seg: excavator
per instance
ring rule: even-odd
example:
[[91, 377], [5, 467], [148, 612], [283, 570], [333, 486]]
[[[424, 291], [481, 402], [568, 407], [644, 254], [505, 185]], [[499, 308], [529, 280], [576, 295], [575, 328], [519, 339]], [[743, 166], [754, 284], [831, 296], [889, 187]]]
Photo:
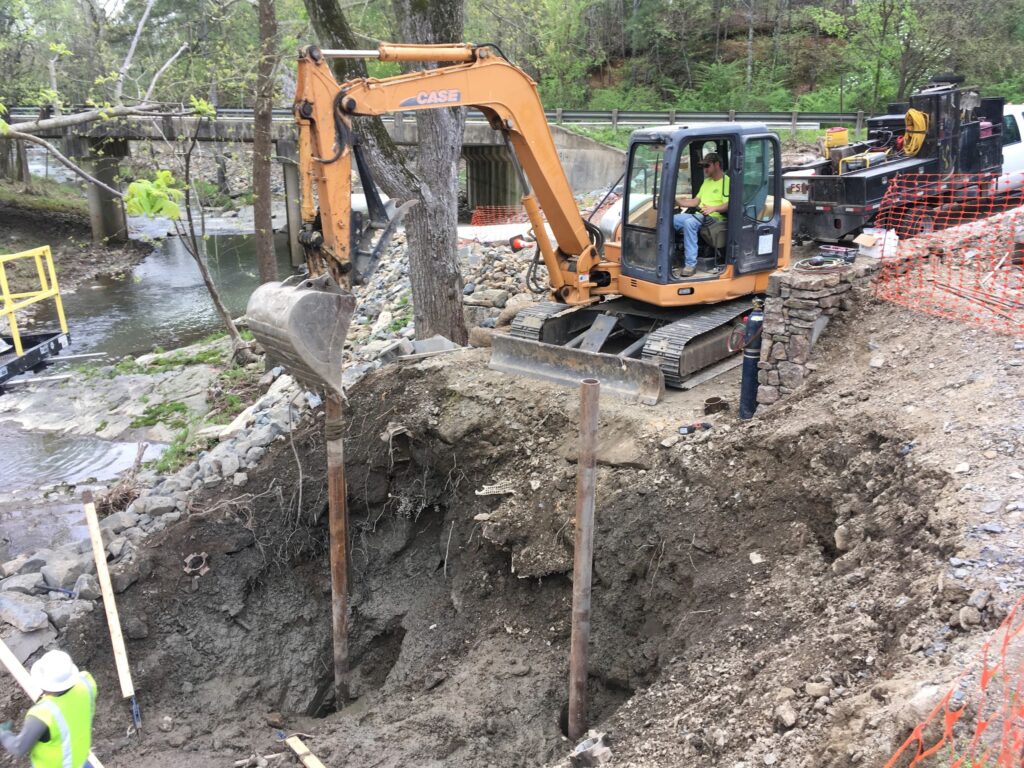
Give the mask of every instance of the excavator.
[[[426, 109], [476, 107], [502, 136], [515, 164], [536, 248], [533, 275], [546, 268], [548, 300], [526, 307], [512, 321], [510, 333], [494, 335], [491, 368], [568, 383], [595, 376], [605, 388], [641, 403], [657, 403], [667, 386], [681, 387], [688, 377], [736, 352], [737, 327], [774, 270], [789, 265], [793, 209], [783, 198], [779, 138], [760, 124], [736, 123], [676, 125], [638, 130], [630, 138], [619, 217], [612, 226], [600, 226], [582, 218], [563, 168], [534, 81], [491, 44], [404, 45], [383, 43], [375, 50], [327, 50], [312, 46], [300, 50], [294, 111], [298, 127], [303, 229], [299, 237], [305, 251], [309, 276], [261, 286], [250, 299], [247, 315], [252, 331], [270, 355], [290, 368], [300, 381], [340, 392], [342, 348], [354, 305], [349, 288], [367, 279], [379, 261], [382, 249], [412, 201], [390, 211], [377, 191], [352, 123], [356, 117]], [[694, 198], [703, 180], [702, 159], [712, 152], [720, 156], [731, 190], [724, 224], [701, 230], [697, 273], [681, 277], [682, 246], [672, 226], [678, 198]], [[429, 62], [438, 66], [384, 78], [357, 78], [338, 84], [329, 63], [335, 58], [359, 58], [393, 62]], [[351, 202], [353, 161], [366, 198], [366, 211], [354, 211]]]

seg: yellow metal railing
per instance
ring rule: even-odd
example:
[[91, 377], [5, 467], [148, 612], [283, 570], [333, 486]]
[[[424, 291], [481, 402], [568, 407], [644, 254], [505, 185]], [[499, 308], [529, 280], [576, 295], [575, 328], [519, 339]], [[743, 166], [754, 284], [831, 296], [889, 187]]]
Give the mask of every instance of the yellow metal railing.
[[[16, 312], [38, 302], [54, 298], [61, 331], [66, 334], [68, 329], [55, 272], [51, 250], [49, 245], [23, 252], [0, 256], [0, 315], [7, 317], [16, 354], [21, 356], [24, 352], [16, 317]], [[34, 260], [40, 288], [36, 290], [15, 293], [11, 292], [7, 274], [7, 264], [24, 260]]]

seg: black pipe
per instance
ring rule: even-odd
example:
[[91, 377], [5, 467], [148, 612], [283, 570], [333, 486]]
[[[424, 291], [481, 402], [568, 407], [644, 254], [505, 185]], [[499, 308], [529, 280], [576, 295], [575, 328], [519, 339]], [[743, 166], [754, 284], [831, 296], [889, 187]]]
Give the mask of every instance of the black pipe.
[[755, 298], [753, 302], [754, 308], [748, 317], [745, 327], [744, 340], [742, 373], [739, 415], [741, 419], [747, 420], [752, 418], [757, 409], [758, 373], [758, 366], [762, 342], [762, 330], [764, 317], [762, 300]]

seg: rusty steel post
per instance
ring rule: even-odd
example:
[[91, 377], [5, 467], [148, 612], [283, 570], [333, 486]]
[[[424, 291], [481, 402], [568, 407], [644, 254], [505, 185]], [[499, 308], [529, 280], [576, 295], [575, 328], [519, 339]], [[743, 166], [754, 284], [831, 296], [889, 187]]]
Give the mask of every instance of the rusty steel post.
[[588, 653], [590, 633], [591, 599], [596, 471], [596, 451], [600, 385], [596, 379], [586, 379], [581, 382], [581, 396], [579, 417], [580, 439], [578, 462], [573, 584], [572, 628], [571, 633], [568, 736], [575, 743], [585, 735], [588, 723], [587, 702]]
[[337, 395], [327, 395], [326, 402], [325, 437], [327, 456], [328, 501], [332, 600], [332, 623], [336, 708], [341, 711], [347, 699], [348, 645], [347, 619], [348, 597], [348, 555], [346, 489], [344, 459], [342, 404]]

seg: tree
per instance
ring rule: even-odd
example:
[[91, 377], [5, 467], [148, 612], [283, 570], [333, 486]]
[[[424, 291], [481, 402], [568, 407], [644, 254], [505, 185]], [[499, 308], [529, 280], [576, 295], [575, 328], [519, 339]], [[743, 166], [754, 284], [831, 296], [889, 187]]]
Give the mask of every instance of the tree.
[[[457, 232], [457, 167], [462, 145], [463, 125], [461, 109], [437, 109], [416, 112], [419, 140], [412, 163], [407, 163], [398, 152], [379, 119], [360, 119], [357, 128], [376, 178], [387, 195], [399, 199], [417, 195], [421, 202], [405, 217], [416, 336], [423, 339], [438, 333], [462, 345], [468, 341], [462, 305], [462, 281], [456, 244]], [[463, 14], [462, 0], [392, 0], [393, 15], [397, 19], [399, 36], [407, 42], [436, 43], [462, 40]], [[358, 40], [337, 0], [305, 0], [308, 13], [321, 43], [332, 48], [366, 48], [365, 40]], [[359, 60], [341, 60], [336, 64], [339, 77], [348, 78], [366, 74], [365, 65]]]
[[271, 180], [273, 146], [272, 137], [272, 117], [274, 94], [274, 74], [278, 60], [278, 32], [274, 0], [258, 0], [260, 47], [255, 94], [254, 120], [253, 165], [254, 217], [256, 251], [259, 279], [261, 283], [277, 280], [277, 269], [272, 221], [272, 203]]
[[[201, 207], [198, 224], [191, 200], [199, 197], [193, 186], [192, 160], [204, 119], [213, 119], [215, 112], [208, 102], [192, 98], [192, 107], [197, 119], [193, 133], [186, 142], [185, 151], [179, 155], [183, 177], [183, 189], [178, 189], [172, 174], [166, 170], [159, 172], [154, 181], [140, 180], [129, 185], [127, 203], [128, 213], [166, 216], [173, 221], [177, 235], [197, 266], [215, 309], [228, 334], [236, 363], [245, 364], [255, 361], [248, 342], [243, 339], [223, 301], [209, 270], [204, 244], [205, 236]], [[178, 200], [183, 202], [185, 216], [183, 221]]]

